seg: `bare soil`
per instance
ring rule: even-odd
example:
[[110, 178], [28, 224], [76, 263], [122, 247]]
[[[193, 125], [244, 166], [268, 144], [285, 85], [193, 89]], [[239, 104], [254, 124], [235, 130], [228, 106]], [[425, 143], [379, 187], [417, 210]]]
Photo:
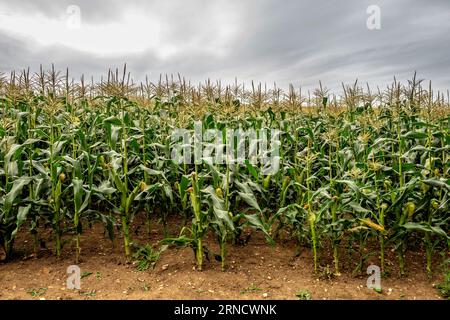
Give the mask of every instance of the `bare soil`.
[[[425, 272], [425, 253], [421, 250], [410, 250], [407, 255], [408, 277], [398, 277], [396, 256], [392, 252], [388, 253], [387, 262], [390, 269], [390, 276], [381, 279], [382, 292], [378, 293], [366, 287], [367, 274], [354, 275], [352, 271], [355, 265], [355, 257], [342, 257], [342, 274], [334, 277], [329, 270], [332, 266], [329, 253], [322, 249], [321, 270], [316, 275], [313, 271], [312, 257], [309, 248], [302, 248], [298, 256], [294, 240], [278, 241], [275, 246], [271, 247], [259, 233], [253, 233], [252, 237], [246, 245], [228, 245], [227, 270], [222, 273], [220, 265], [213, 257], [209, 262], [205, 260], [204, 271], [195, 271], [195, 262], [192, 249], [172, 247], [163, 252], [155, 268], [137, 272], [136, 263], [126, 263], [123, 255], [121, 238], [117, 237], [115, 247], [103, 231], [103, 226], [99, 224], [83, 231], [82, 240], [82, 261], [78, 264], [83, 275], [80, 290], [70, 290], [66, 288], [67, 267], [75, 263], [74, 245], [69, 235], [65, 237], [68, 241], [65, 246], [63, 255], [58, 260], [53, 254], [50, 240], [46, 243], [47, 249], [40, 249], [37, 255], [33, 254], [32, 239], [26, 231], [19, 234], [15, 246], [17, 254], [11, 261], [0, 263], [0, 299], [202, 299], [298, 299], [296, 293], [302, 290], [308, 290], [314, 300], [323, 299], [441, 299], [434, 285], [442, 279], [439, 267], [439, 259], [435, 262], [436, 276], [429, 280]], [[133, 233], [133, 240], [142, 243], [155, 243], [162, 238], [162, 231], [159, 224], [154, 221], [150, 240], [145, 233], [145, 227], [141, 226], [139, 234]], [[212, 252], [219, 252], [212, 236], [206, 242]], [[378, 259], [374, 256], [367, 260], [364, 270], [371, 263], [377, 264]], [[178, 226], [171, 222], [172, 230], [168, 231], [175, 235]], [[51, 239], [50, 232], [43, 232], [47, 239]], [[141, 223], [135, 223], [134, 231]]]

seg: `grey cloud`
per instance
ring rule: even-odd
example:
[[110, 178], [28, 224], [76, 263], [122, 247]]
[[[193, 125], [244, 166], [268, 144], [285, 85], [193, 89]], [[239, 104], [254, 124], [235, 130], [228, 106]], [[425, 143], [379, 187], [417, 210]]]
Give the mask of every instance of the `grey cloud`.
[[[375, 0], [321, 1], [314, 0], [298, 1], [253, 0], [245, 1], [127, 1], [63, 1], [57, 6], [50, 1], [29, 1], [16, 2], [13, 7], [19, 14], [29, 10], [37, 10], [50, 17], [56, 15], [68, 4], [78, 4], [82, 9], [83, 22], [100, 25], [123, 20], [124, 8], [135, 9], [152, 17], [158, 17], [163, 23], [162, 38], [168, 42], [184, 49], [166, 59], [161, 58], [152, 50], [107, 58], [61, 46], [40, 47], [35, 43], [2, 33], [0, 23], [0, 60], [2, 71], [27, 66], [36, 67], [41, 63], [49, 65], [52, 61], [62, 68], [69, 66], [74, 74], [105, 74], [108, 67], [120, 66], [126, 61], [135, 78], [142, 79], [146, 73], [153, 79], [157, 79], [160, 73], [180, 73], [196, 82], [209, 77], [233, 82], [234, 76], [243, 81], [254, 80], [286, 86], [290, 83], [307, 87], [315, 87], [321, 79], [328, 87], [340, 89], [340, 82], [350, 83], [356, 79], [376, 85], [385, 85], [396, 76], [400, 79], [407, 79], [417, 70], [420, 77], [430, 79], [443, 91], [450, 87], [450, 44], [447, 40], [450, 30], [450, 1], [442, 0], [424, 2], [419, 0], [379, 1]], [[238, 29], [237, 33], [225, 41], [224, 54], [215, 54], [205, 49], [218, 38], [218, 24], [227, 24]], [[366, 28], [366, 7], [372, 4], [380, 5], [382, 30], [371, 31]], [[229, 16], [234, 20], [216, 22], [215, 18]], [[146, 30], [136, 29], [137, 33], [146, 41]]]
[[68, 6], [73, 5], [79, 6], [82, 13], [83, 21], [90, 24], [102, 24], [114, 21], [120, 21], [122, 18], [122, 14], [121, 3], [125, 3], [123, 1], [113, 0], [97, 0], [93, 1], [85, 0], [61, 0], [57, 1], [51, 0], [30, 0], [10, 1], [0, 0], [0, 13], [2, 7], [4, 12], [11, 15], [31, 13], [38, 13], [49, 18], [56, 19], [65, 15]]

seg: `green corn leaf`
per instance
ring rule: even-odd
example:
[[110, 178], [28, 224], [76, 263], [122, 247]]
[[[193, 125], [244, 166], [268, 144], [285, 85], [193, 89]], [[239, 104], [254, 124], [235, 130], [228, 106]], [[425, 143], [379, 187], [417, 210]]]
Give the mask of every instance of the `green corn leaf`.
[[417, 231], [429, 232], [438, 235], [447, 239], [450, 239], [450, 236], [441, 228], [437, 226], [432, 226], [428, 224], [424, 223], [409, 222], [405, 222], [401, 227], [408, 230], [419, 230]]
[[6, 195], [4, 199], [4, 210], [7, 212], [11, 209], [15, 200], [21, 195], [22, 189], [32, 181], [32, 179], [28, 177], [22, 177], [17, 180], [15, 180], [11, 189]]
[[11, 238], [14, 238], [18, 231], [21, 225], [26, 221], [27, 217], [28, 214], [31, 208], [31, 205], [29, 205], [25, 207], [20, 207], [19, 206], [17, 215], [16, 228], [12, 231], [11, 236]]

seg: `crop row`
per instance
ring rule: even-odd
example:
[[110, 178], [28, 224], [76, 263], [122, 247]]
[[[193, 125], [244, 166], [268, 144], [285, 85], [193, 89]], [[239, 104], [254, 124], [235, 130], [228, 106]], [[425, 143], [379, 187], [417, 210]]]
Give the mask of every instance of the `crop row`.
[[[74, 237], [77, 262], [81, 254], [83, 226], [101, 221], [112, 240], [118, 228], [123, 238], [124, 254], [128, 260], [133, 254], [131, 224], [137, 215], [143, 215], [150, 231], [150, 218], [158, 216], [166, 232], [162, 244], [192, 246], [199, 271], [207, 252], [203, 240], [207, 234], [214, 234], [220, 247], [219, 259], [225, 270], [227, 245], [241, 241], [246, 229], [255, 229], [264, 234], [269, 243], [276, 241], [282, 233], [311, 248], [315, 271], [320, 265], [318, 252], [326, 242], [332, 246], [334, 273], [339, 274], [343, 242], [352, 243], [360, 258], [357, 267], [362, 268], [367, 255], [366, 249], [370, 241], [378, 242], [377, 253], [382, 271], [386, 271], [385, 252], [388, 248], [396, 251], [400, 273], [405, 274], [405, 254], [413, 238], [424, 244], [426, 271], [431, 274], [433, 257], [439, 250], [448, 254], [450, 217], [449, 201], [450, 191], [449, 166], [450, 159], [449, 106], [442, 94], [437, 95], [414, 79], [406, 86], [396, 83], [376, 95], [356, 85], [343, 87], [344, 93], [339, 99], [322, 87], [307, 96], [292, 87], [285, 93], [277, 88], [266, 90], [259, 86], [246, 89], [239, 85], [222, 87], [220, 83], [192, 86], [182, 79], [134, 84], [124, 75], [109, 73], [107, 79], [98, 84], [73, 83], [53, 70], [31, 76], [26, 72], [0, 80], [0, 244], [8, 260], [13, 251], [13, 243], [19, 229], [26, 227], [32, 235], [37, 251], [41, 229], [51, 227], [56, 255], [61, 255], [65, 238]], [[188, 163], [173, 161], [172, 153], [179, 141], [173, 140], [173, 133], [181, 128], [194, 136], [195, 121], [200, 121], [203, 134], [213, 129], [222, 134], [210, 141], [203, 142], [203, 147], [231, 142], [226, 130], [254, 130], [257, 143], [273, 138], [269, 130], [279, 130], [278, 170], [267, 173], [263, 164], [252, 159], [236, 162], [213, 163], [204, 160]], [[178, 235], [170, 235], [167, 231], [168, 217], [178, 215], [183, 224]]]

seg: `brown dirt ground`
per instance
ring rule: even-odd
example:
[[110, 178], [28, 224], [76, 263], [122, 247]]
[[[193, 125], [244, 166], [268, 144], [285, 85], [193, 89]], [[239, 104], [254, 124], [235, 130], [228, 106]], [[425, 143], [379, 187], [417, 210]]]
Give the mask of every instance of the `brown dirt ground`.
[[[51, 249], [41, 249], [36, 258], [33, 253], [32, 240], [27, 232], [20, 233], [15, 245], [17, 253], [15, 258], [6, 263], [0, 263], [0, 299], [195, 299], [297, 299], [296, 294], [299, 290], [308, 290], [314, 300], [319, 299], [441, 299], [433, 285], [441, 280], [440, 272], [436, 272], [435, 278], [429, 280], [424, 272], [425, 256], [423, 252], [408, 252], [407, 259], [408, 277], [399, 279], [396, 268], [397, 260], [393, 253], [388, 254], [387, 263], [391, 270], [391, 275], [381, 281], [383, 292], [380, 294], [366, 288], [367, 275], [356, 276], [352, 274], [355, 259], [348, 257], [341, 262], [343, 271], [341, 277], [327, 276], [324, 267], [318, 275], [313, 272], [312, 257], [309, 248], [303, 248], [300, 255], [296, 257], [296, 247], [294, 241], [280, 241], [273, 247], [267, 244], [263, 236], [255, 232], [248, 244], [244, 246], [228, 245], [227, 270], [221, 273], [220, 264], [212, 258], [211, 262], [205, 261], [204, 272], [195, 271], [195, 263], [192, 249], [174, 247], [163, 252], [155, 268], [144, 271], [137, 271], [135, 263], [125, 264], [120, 238], [116, 238], [117, 244], [114, 248], [111, 242], [104, 234], [102, 225], [95, 225], [90, 229], [86, 229], [82, 237], [82, 261], [78, 264], [83, 273], [93, 273], [81, 279], [81, 290], [67, 290], [66, 285], [66, 268], [74, 263], [74, 248], [70, 241], [66, 245], [62, 256], [59, 260], [54, 256]], [[154, 220], [150, 243], [155, 243], [162, 238], [159, 225]], [[133, 234], [134, 240], [144, 244], [148, 239], [142, 227], [139, 235]], [[218, 252], [213, 236], [206, 243], [210, 245], [212, 251]], [[321, 264], [332, 264], [329, 257], [321, 260]], [[377, 259], [373, 257], [367, 261], [377, 264]], [[178, 226], [171, 223], [174, 235]], [[433, 265], [438, 269], [439, 259]], [[48, 242], [47, 247], [52, 249], [52, 243]], [[50, 237], [47, 231], [44, 235]]]

